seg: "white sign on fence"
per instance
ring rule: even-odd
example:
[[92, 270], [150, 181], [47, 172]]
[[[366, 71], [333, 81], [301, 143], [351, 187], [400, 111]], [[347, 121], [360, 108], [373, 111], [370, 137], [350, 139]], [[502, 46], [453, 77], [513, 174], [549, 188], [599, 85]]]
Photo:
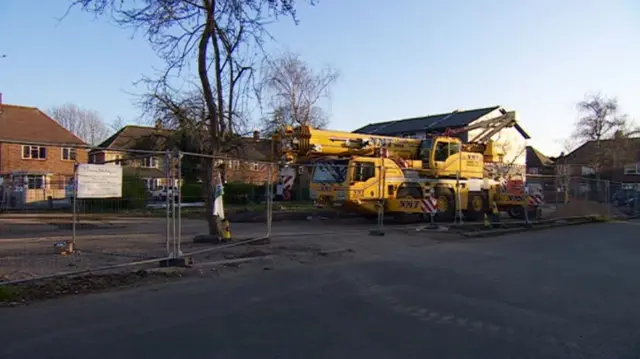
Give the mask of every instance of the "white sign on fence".
[[118, 198], [122, 197], [122, 167], [109, 165], [83, 164], [79, 164], [77, 170], [77, 198]]

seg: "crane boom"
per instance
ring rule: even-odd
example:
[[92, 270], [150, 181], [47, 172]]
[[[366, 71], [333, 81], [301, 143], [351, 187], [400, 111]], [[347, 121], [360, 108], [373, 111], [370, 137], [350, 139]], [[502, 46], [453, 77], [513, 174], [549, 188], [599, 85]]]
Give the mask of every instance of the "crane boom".
[[[407, 138], [337, 131], [316, 129], [309, 126], [286, 127], [280, 135], [274, 136], [274, 140], [279, 141], [280, 145], [279, 151], [282, 156], [281, 160], [287, 164], [310, 158], [326, 157], [364, 156], [366, 157], [381, 156], [405, 160], [420, 160], [425, 155], [420, 153], [424, 140]], [[428, 137], [450, 137], [456, 134], [481, 129], [480, 133], [474, 136], [467, 144], [472, 145], [466, 149], [476, 152], [484, 152], [488, 159], [493, 158], [496, 151], [493, 147], [491, 138], [505, 128], [513, 127], [526, 139], [530, 138], [517, 122], [515, 111], [502, 111], [502, 115], [497, 117], [477, 122], [461, 128], [447, 130], [440, 134], [432, 134]]]
[[407, 159], [414, 158], [418, 155], [422, 140], [415, 139], [364, 134], [338, 131], [315, 129], [309, 126], [299, 126], [285, 129], [284, 133], [280, 138], [280, 151], [283, 156], [282, 160], [289, 163], [308, 158], [333, 156], [337, 157], [352, 156], [364, 156], [369, 157], [381, 155], [380, 151], [384, 149], [390, 157], [395, 157]]
[[526, 140], [531, 138], [517, 122], [515, 111], [503, 111], [501, 116], [477, 122], [460, 128], [450, 129], [444, 132], [444, 136], [450, 136], [455, 134], [467, 132], [478, 129], [482, 129], [482, 131], [467, 142], [477, 144], [485, 144], [489, 142], [491, 138], [502, 130], [506, 128], [514, 127]]

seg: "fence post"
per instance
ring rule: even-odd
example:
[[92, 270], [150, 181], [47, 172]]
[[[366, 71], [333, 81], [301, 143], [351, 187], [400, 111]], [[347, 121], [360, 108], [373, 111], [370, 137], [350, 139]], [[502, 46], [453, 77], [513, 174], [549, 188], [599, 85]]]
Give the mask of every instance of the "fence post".
[[75, 248], [76, 236], [77, 211], [77, 198], [78, 178], [77, 174], [78, 168], [78, 163], [74, 163], [74, 172], [73, 187], [72, 210], [72, 243]]
[[529, 189], [527, 185], [525, 185], [523, 189], [524, 191], [524, 195], [523, 208], [524, 212], [525, 224], [526, 226], [530, 225], [529, 214], [529, 202], [528, 204], [529, 198]]
[[181, 223], [182, 196], [182, 176], [181, 172], [182, 166], [182, 159], [183, 155], [181, 151], [177, 151], [177, 163], [176, 167], [177, 177], [178, 178], [177, 183], [178, 198], [177, 221], [177, 251], [179, 256], [182, 256], [181, 247], [181, 232], [182, 228]]
[[377, 216], [378, 218], [378, 229], [382, 234], [384, 231], [384, 192], [386, 185], [386, 178], [385, 167], [382, 165], [380, 169], [379, 192], [378, 190], [379, 199], [377, 204], [378, 206]]
[[[165, 219], [166, 223], [166, 251], [168, 256], [171, 255], [170, 241], [171, 227], [170, 218], [171, 220], [170, 205], [170, 201], [169, 196], [167, 190], [167, 194], [165, 197], [165, 205], [166, 209], [165, 213], [166, 215]], [[170, 174], [169, 176], [170, 168], [170, 162], [171, 154], [169, 150], [166, 150], [165, 155], [165, 185], [167, 187], [170, 180]]]
[[612, 216], [612, 211], [610, 197], [610, 182], [608, 179], [605, 183], [604, 193], [605, 199], [605, 203], [607, 207], [607, 217], [609, 220]]
[[269, 164], [269, 173], [266, 187], [265, 191], [266, 199], [266, 209], [267, 231], [266, 238], [270, 237], [272, 229], [272, 217], [273, 195], [273, 188], [274, 170], [274, 166], [275, 168], [276, 179], [279, 173], [277, 164]]

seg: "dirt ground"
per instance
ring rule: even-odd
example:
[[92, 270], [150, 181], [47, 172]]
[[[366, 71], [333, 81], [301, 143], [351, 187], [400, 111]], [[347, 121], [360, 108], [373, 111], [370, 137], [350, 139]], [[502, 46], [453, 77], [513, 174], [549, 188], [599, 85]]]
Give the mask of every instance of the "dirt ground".
[[[183, 219], [174, 227], [168, 226], [165, 218], [144, 217], [140, 218], [108, 217], [102, 220], [82, 218], [76, 228], [75, 242], [77, 251], [69, 255], [55, 254], [54, 244], [74, 238], [70, 219], [54, 215], [25, 215], [16, 216], [0, 216], [0, 281], [24, 279], [40, 276], [79, 271], [165, 257], [168, 253], [176, 251], [180, 241], [180, 251], [186, 255], [213, 247], [213, 244], [193, 243], [195, 235], [206, 233], [208, 227], [203, 219]], [[349, 248], [359, 251], [384, 251], [385, 240], [376, 240], [368, 232], [378, 227], [375, 222], [359, 219], [342, 219], [312, 218], [308, 220], [273, 222], [271, 236], [273, 242], [258, 249], [265, 255], [273, 255], [293, 261], [304, 261], [316, 258], [321, 251]], [[202, 262], [213, 262], [226, 259], [257, 255], [257, 246], [242, 246], [233, 248], [198, 254], [193, 259]], [[232, 237], [237, 240], [267, 236], [267, 223], [231, 223]], [[566, 207], [550, 207], [543, 210], [543, 217], [587, 215], [590, 207], [583, 204], [575, 204], [573, 209]], [[403, 233], [402, 240], [411, 240], [418, 225], [396, 226], [390, 225], [385, 227], [396, 233]], [[430, 233], [429, 237], [447, 236], [447, 233]]]
[[[63, 256], [54, 251], [55, 244], [72, 238], [71, 221], [24, 216], [19, 218], [0, 218], [0, 281], [16, 280], [67, 272], [72, 272], [165, 257], [167, 253], [176, 251], [178, 236], [181, 242], [180, 251], [186, 255], [216, 246], [208, 243], [193, 243], [195, 235], [207, 233], [206, 221], [193, 219], [182, 219], [179, 228], [169, 228], [169, 245], [167, 246], [167, 224], [164, 218], [123, 218], [104, 221], [82, 221], [76, 228], [75, 241], [77, 252]], [[309, 255], [316, 256], [319, 251], [352, 247], [370, 238], [368, 231], [376, 227], [375, 223], [362, 220], [334, 220], [312, 219], [307, 221], [284, 222], [274, 222], [272, 229], [272, 243], [259, 249], [267, 255], [276, 254], [281, 258], [290, 258], [294, 261]], [[198, 261], [213, 261], [256, 255], [256, 246], [243, 246], [199, 254], [193, 257]], [[236, 240], [263, 237], [268, 233], [266, 223], [231, 223], [232, 237]]]
[[612, 207], [610, 204], [600, 203], [594, 201], [576, 200], [571, 200], [569, 203], [557, 205], [555, 210], [549, 214], [549, 218], [557, 218], [581, 216], [607, 216], [618, 217], [625, 215], [617, 209]]

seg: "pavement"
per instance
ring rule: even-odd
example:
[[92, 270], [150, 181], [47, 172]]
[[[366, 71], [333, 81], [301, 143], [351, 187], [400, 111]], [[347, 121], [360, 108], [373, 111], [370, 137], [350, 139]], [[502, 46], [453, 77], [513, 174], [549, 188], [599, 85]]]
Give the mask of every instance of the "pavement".
[[[1, 309], [0, 357], [7, 358], [354, 358], [640, 358], [640, 290], [638, 283], [640, 268], [640, 221], [627, 221], [584, 225], [480, 239], [435, 240], [426, 233], [412, 233], [390, 230], [385, 237], [367, 237], [370, 244], [357, 247], [354, 256], [306, 264], [276, 266], [269, 270], [240, 270], [228, 275], [191, 277], [174, 283], [52, 300], [23, 307]], [[355, 234], [325, 234], [335, 242], [345, 241], [355, 245]]]

